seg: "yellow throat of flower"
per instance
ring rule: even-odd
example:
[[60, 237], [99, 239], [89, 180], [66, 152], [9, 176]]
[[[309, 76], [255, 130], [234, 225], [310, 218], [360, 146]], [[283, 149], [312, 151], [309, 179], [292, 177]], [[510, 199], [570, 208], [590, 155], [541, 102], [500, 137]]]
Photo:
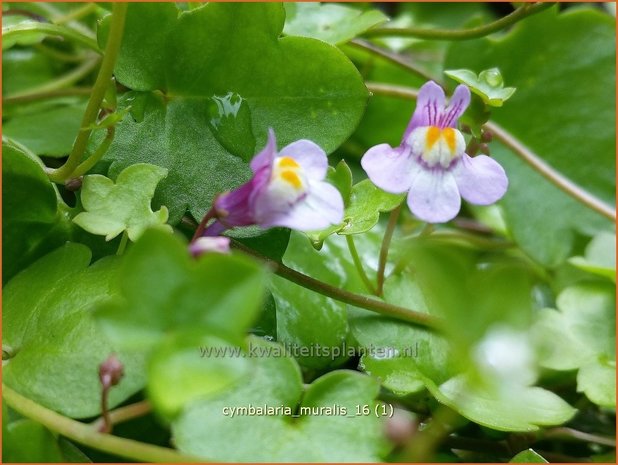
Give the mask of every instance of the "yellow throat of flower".
[[465, 147], [465, 141], [462, 134], [456, 129], [450, 127], [442, 128], [435, 126], [416, 128], [410, 135], [408, 139], [408, 143], [412, 148], [413, 153], [420, 154], [424, 161], [431, 167], [439, 164], [446, 169], [451, 164], [453, 160], [459, 157], [464, 153]]

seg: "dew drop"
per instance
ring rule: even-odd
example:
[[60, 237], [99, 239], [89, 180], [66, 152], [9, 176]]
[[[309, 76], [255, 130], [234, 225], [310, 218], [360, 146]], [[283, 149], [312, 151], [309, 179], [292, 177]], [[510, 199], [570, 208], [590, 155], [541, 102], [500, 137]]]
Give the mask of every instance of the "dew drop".
[[246, 100], [241, 97], [238, 93], [229, 92], [224, 95], [213, 95], [208, 102], [209, 127], [217, 140], [227, 151], [241, 158], [245, 161], [249, 161], [255, 153], [255, 147], [256, 143], [252, 128], [251, 112]]

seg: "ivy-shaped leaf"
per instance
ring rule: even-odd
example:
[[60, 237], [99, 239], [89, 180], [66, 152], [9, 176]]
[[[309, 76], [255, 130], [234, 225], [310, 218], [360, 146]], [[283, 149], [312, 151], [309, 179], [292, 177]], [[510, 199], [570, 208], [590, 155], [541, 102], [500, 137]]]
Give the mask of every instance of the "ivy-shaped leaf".
[[257, 316], [264, 296], [265, 270], [252, 260], [240, 255], [207, 254], [196, 260], [190, 256], [186, 243], [173, 236], [157, 230], [149, 230], [143, 234], [127, 253], [120, 271], [120, 292], [117, 298], [101, 304], [94, 313], [99, 325], [115, 344], [128, 350], [140, 350], [148, 353], [148, 389], [151, 401], [163, 417], [172, 418], [177, 415], [184, 404], [224, 388], [247, 370], [245, 361], [236, 357], [213, 357], [211, 361], [199, 355], [203, 348], [220, 351], [239, 349], [245, 334]]
[[218, 333], [223, 337], [239, 337], [246, 332], [255, 318], [264, 295], [265, 275], [264, 269], [253, 260], [240, 255], [206, 254], [197, 261], [191, 257], [184, 242], [178, 238], [158, 230], [148, 230], [129, 250], [120, 272], [120, 297], [100, 306], [95, 315], [104, 330], [114, 342], [123, 347], [149, 349], [161, 343], [166, 335], [191, 331], [202, 331], [206, 334]]
[[577, 380], [578, 390], [585, 393], [596, 404], [608, 407], [616, 407], [616, 392], [615, 319], [615, 289], [610, 284], [594, 283], [575, 285], [564, 290], [558, 297], [557, 304], [558, 310], [546, 309], [541, 313], [535, 329], [542, 351], [541, 365], [556, 370], [570, 370], [579, 369]]
[[37, 155], [56, 157], [65, 157], [71, 150], [74, 141], [79, 131], [86, 104], [79, 100], [68, 104], [48, 103], [35, 107], [35, 111], [18, 114], [10, 118], [3, 126], [3, 134], [22, 144]]
[[444, 73], [449, 77], [460, 83], [467, 85], [474, 93], [480, 96], [485, 104], [495, 107], [499, 107], [515, 93], [516, 89], [513, 87], [504, 87], [503, 76], [498, 68], [491, 68], [480, 72], [478, 76], [472, 71], [467, 69], [445, 70]]
[[109, 241], [126, 230], [129, 238], [134, 242], [148, 227], [155, 227], [172, 232], [171, 227], [166, 224], [168, 217], [168, 210], [164, 205], [158, 211], [153, 212], [150, 204], [158, 183], [167, 175], [167, 170], [157, 166], [143, 163], [130, 166], [121, 172], [118, 176], [115, 183], [110, 179], [102, 175], [89, 175], [84, 178], [81, 194], [81, 201], [86, 211], [78, 214], [73, 220], [78, 225], [92, 234], [103, 235]]
[[339, 225], [330, 227], [320, 231], [314, 231], [307, 234], [316, 248], [320, 249], [325, 238], [334, 233], [341, 235], [349, 235], [360, 234], [369, 231], [378, 223], [381, 212], [388, 212], [400, 205], [406, 194], [394, 194], [388, 193], [378, 188], [370, 180], [366, 179], [352, 186], [348, 202], [345, 208], [343, 222]]
[[[253, 337], [248, 340], [251, 348], [260, 354], [250, 359], [252, 369], [230, 388], [214, 397], [191, 403], [172, 425], [173, 436], [178, 447], [183, 452], [217, 461], [326, 462], [378, 462], [389, 449], [384, 440], [380, 420], [375, 414], [378, 385], [369, 377], [350, 371], [333, 371], [313, 382], [304, 393], [299, 369], [293, 359], [282, 355], [285, 348]], [[371, 414], [358, 414], [358, 409], [366, 405]], [[262, 412], [242, 413], [248, 408], [261, 408]]]
[[2, 232], [3, 238], [2, 247], [3, 281], [7, 281], [17, 273], [41, 256], [59, 246], [67, 240], [70, 224], [63, 204], [60, 200], [57, 192], [45, 173], [41, 161], [35, 156], [28, 153], [19, 146], [9, 141], [3, 141], [2, 152], [3, 157], [2, 170], [2, 203], [3, 211]]
[[47, 407], [72, 417], [83, 418], [100, 414], [101, 387], [97, 374], [98, 366], [114, 351], [125, 366], [125, 377], [110, 392], [110, 405], [115, 406], [142, 388], [145, 382], [143, 358], [138, 352], [121, 351], [102, 334], [92, 317], [92, 311], [95, 306], [117, 292], [116, 283], [119, 260], [114, 257], [105, 258], [88, 267], [91, 254], [86, 246], [70, 243], [45, 256], [12, 279], [3, 290], [3, 347], [10, 357], [3, 368], [3, 381], [21, 394]]
[[454, 409], [463, 416], [481, 425], [502, 431], [536, 431], [541, 426], [557, 425], [567, 422], [577, 412], [553, 392], [538, 387], [522, 386], [513, 386], [507, 389], [497, 389], [487, 388], [463, 375], [459, 375], [438, 386], [429, 380], [425, 380], [427, 387], [437, 400]]
[[[118, 82], [136, 91], [148, 92], [145, 98], [133, 92], [128, 99], [145, 99], [141, 110], [118, 124], [115, 139], [105, 157], [112, 162], [111, 176], [135, 162], [149, 162], [167, 168], [170, 175], [162, 182], [154, 203], [169, 206], [171, 223], [178, 222], [187, 209], [196, 218], [201, 218], [210, 207], [215, 195], [238, 186], [251, 176], [247, 160], [265, 144], [268, 128], [274, 128], [280, 147], [302, 138], [311, 139], [330, 153], [346, 140], [360, 120], [368, 94], [360, 75], [348, 58], [334, 46], [312, 39], [297, 37], [279, 38], [284, 25], [285, 13], [282, 4], [268, 3], [225, 4], [212, 2], [181, 14], [174, 4], [130, 4], [122, 44], [115, 71]], [[100, 42], [105, 43], [108, 27], [106, 20], [99, 33]], [[132, 104], [125, 99], [119, 106]]]
[[379, 219], [380, 213], [390, 211], [397, 207], [404, 200], [405, 194], [390, 194], [378, 188], [369, 180], [364, 180], [353, 186], [349, 205], [346, 209], [344, 215], [344, 224], [339, 234], [345, 235], [358, 234], [368, 231], [378, 223]]
[[346, 5], [330, 4], [322, 4], [317, 3], [285, 3], [286, 17], [285, 26], [283, 30], [283, 34], [316, 38], [334, 44], [342, 44], [370, 29], [387, 21], [388, 17], [376, 9], [363, 10]]

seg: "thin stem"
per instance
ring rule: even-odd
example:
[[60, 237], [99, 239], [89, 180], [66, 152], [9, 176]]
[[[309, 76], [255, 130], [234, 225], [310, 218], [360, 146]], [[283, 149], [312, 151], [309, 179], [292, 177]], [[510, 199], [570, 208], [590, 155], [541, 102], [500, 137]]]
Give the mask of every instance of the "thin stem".
[[51, 430], [76, 442], [95, 449], [128, 459], [146, 462], [167, 462], [171, 463], [188, 462], [204, 462], [205, 460], [182, 454], [172, 449], [144, 443], [111, 435], [100, 433], [90, 425], [73, 420], [44, 407], [21, 395], [6, 385], [2, 385], [3, 398], [10, 407], [22, 415], [39, 423]]
[[615, 438], [608, 437], [579, 431], [572, 428], [564, 427], [556, 427], [545, 431], [542, 435], [542, 439], [548, 439], [553, 438], [589, 442], [616, 448], [616, 442]]
[[[616, 220], [616, 213], [615, 208], [607, 204], [571, 181], [555, 170], [545, 162], [535, 153], [520, 142], [513, 136], [503, 128], [494, 123], [486, 123], [485, 128], [493, 133], [493, 137], [499, 140], [530, 166], [557, 187], [589, 208], [615, 222]], [[398, 86], [379, 83], [367, 82], [366, 85], [369, 90], [374, 93], [408, 99], [416, 100], [418, 94], [417, 90], [402, 86]]]
[[607, 204], [579, 186], [564, 176], [549, 165], [536, 154], [504, 129], [495, 123], [486, 123], [485, 127], [492, 132], [494, 137], [499, 140], [516, 154], [531, 167], [553, 184], [589, 208], [599, 213], [614, 222], [616, 221], [616, 213], [615, 208]]
[[[62, 23], [65, 16], [65, 12], [57, 8], [50, 3], [40, 2], [40, 6], [38, 6], [39, 11], [46, 15], [50, 18], [50, 22], [57, 24]], [[80, 22], [73, 19], [69, 19], [66, 25], [77, 31], [89, 37], [95, 38], [95, 34], [92, 30]]]
[[96, 3], [88, 3], [78, 8], [77, 8], [62, 16], [52, 20], [56, 24], [62, 24], [74, 21], [82, 18], [96, 11], [97, 7]]
[[100, 58], [96, 56], [90, 59], [85, 61], [79, 66], [62, 76], [40, 86], [7, 96], [4, 101], [14, 102], [20, 99], [28, 99], [30, 96], [35, 95], [47, 94], [69, 86], [79, 81], [90, 73], [96, 67], [99, 62]]
[[115, 133], [115, 126], [111, 126], [107, 128], [107, 134], [95, 153], [82, 162], [73, 172], [70, 177], [75, 178], [83, 175], [95, 166], [95, 165], [104, 155], [113, 141]]
[[346, 235], [346, 240], [350, 254], [352, 258], [359, 275], [365, 286], [368, 291], [372, 294], [377, 294], [376, 290], [371, 281], [368, 277], [365, 271], [357, 250], [354, 240], [352, 235]]
[[48, 46], [43, 43], [33, 44], [33, 46], [36, 50], [52, 58], [57, 61], [60, 61], [70, 63], [79, 63], [83, 62], [86, 57], [85, 53], [75, 54], [69, 53], [61, 51], [53, 47]]
[[[151, 412], [152, 408], [150, 403], [145, 400], [133, 404], [118, 408], [108, 412], [108, 418], [107, 420], [109, 425], [114, 425], [128, 421], [146, 415]], [[99, 431], [105, 424], [105, 419], [101, 416], [91, 424], [93, 429]]]
[[122, 39], [127, 9], [127, 3], [114, 3], [108, 39], [100, 69], [82, 121], [81, 128], [78, 134], [68, 159], [64, 165], [50, 173], [50, 179], [56, 182], [63, 182], [70, 176], [80, 163], [86, 148], [92, 129], [87, 129], [96, 119], [102, 102], [110, 82]]
[[192, 238], [191, 242], [193, 242], [203, 235], [203, 234], [205, 230], [206, 226], [210, 219], [214, 218], [216, 214], [214, 207], [213, 207], [206, 213], [197, 227], [197, 228]]
[[125, 230], [122, 235], [121, 239], [116, 255], [119, 256], [123, 255], [127, 245], [128, 241], [128, 234], [126, 230]]
[[379, 254], [379, 261], [377, 275], [377, 295], [382, 297], [385, 277], [385, 270], [388, 257], [388, 254], [392, 238], [401, 210], [401, 204], [391, 211]]
[[369, 42], [359, 39], [354, 39], [347, 44], [366, 51], [374, 55], [382, 58], [412, 73], [425, 80], [436, 80], [426, 72], [410, 63], [402, 59], [400, 55], [388, 51], [376, 46]]
[[387, 303], [365, 295], [357, 294], [335, 287], [296, 271], [278, 262], [268, 258], [236, 241], [232, 241], [232, 245], [237, 249], [255, 257], [267, 264], [276, 274], [296, 284], [305, 288], [342, 302], [378, 313], [385, 316], [400, 320], [421, 328], [436, 331], [441, 331], [443, 327], [443, 322], [434, 316]]
[[71, 96], [79, 96], [90, 95], [92, 92], [92, 88], [88, 87], [76, 87], [72, 88], [55, 90], [18, 96], [8, 96], [3, 98], [3, 103], [8, 104], [26, 103], [38, 100], [52, 99], [60, 97]]
[[109, 412], [108, 405], [108, 398], [109, 394], [110, 386], [103, 386], [102, 391], [101, 400], [102, 424], [97, 430], [103, 433], [110, 433], [112, 430], [112, 425]]
[[41, 23], [26, 22], [2, 28], [2, 35], [3, 41], [17, 40], [20, 35], [28, 35], [34, 32], [40, 33], [54, 37], [59, 37], [70, 40], [93, 50], [99, 53], [101, 52], [96, 41], [94, 39], [67, 27], [48, 23]]
[[367, 89], [373, 93], [388, 96], [407, 99], [412, 100], [416, 100], [418, 96], [418, 90], [403, 86], [380, 83], [367, 81], [365, 82]]
[[493, 22], [477, 27], [466, 29], [453, 30], [443, 29], [407, 28], [377, 28], [366, 31], [363, 35], [366, 37], [382, 37], [386, 36], [407, 37], [412, 37], [433, 40], [446, 40], [450, 41], [467, 40], [483, 37], [492, 33], [503, 29], [531, 15], [538, 13], [547, 9], [555, 4], [551, 2], [540, 2], [535, 4], [529, 3], [522, 6], [511, 13]]

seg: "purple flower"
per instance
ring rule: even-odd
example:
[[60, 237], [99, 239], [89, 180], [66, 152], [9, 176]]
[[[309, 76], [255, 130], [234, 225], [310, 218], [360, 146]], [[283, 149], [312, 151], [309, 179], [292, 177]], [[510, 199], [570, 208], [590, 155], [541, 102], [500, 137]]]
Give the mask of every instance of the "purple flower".
[[189, 245], [189, 251], [194, 258], [206, 253], [218, 253], [225, 254], [230, 253], [230, 239], [227, 237], [199, 237]]
[[381, 144], [370, 148], [361, 160], [361, 164], [374, 184], [385, 191], [392, 193], [408, 192], [407, 202], [410, 209], [418, 218], [430, 223], [446, 222], [454, 218], [460, 210], [461, 197], [473, 204], [486, 205], [494, 203], [504, 195], [509, 182], [503, 169], [496, 161], [485, 155], [471, 157], [466, 154], [464, 137], [457, 128], [458, 119], [470, 103], [470, 90], [462, 84], [457, 87], [448, 105], [446, 105], [444, 92], [435, 82], [429, 81], [420, 88], [415, 111], [404, 134], [400, 146], [393, 148], [387, 144]]
[[211, 215], [217, 220], [205, 229], [204, 235], [211, 236], [218, 235], [226, 229], [237, 226], [258, 225], [264, 228], [279, 226], [305, 231], [322, 229], [332, 224], [339, 224], [343, 219], [343, 201], [340, 193], [335, 187], [324, 181], [328, 165], [327, 156], [319, 146], [308, 140], [300, 140], [292, 143], [277, 152], [274, 132], [270, 129], [267, 145], [252, 161], [250, 165], [254, 176], [246, 183], [233, 191], [225, 193], [216, 198]]

